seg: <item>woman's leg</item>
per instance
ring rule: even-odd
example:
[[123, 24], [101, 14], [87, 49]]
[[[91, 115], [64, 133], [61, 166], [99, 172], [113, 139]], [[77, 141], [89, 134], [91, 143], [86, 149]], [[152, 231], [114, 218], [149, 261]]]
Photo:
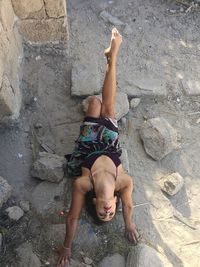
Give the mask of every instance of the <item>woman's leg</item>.
[[103, 86], [102, 93], [101, 116], [102, 117], [106, 117], [115, 118], [115, 105], [116, 85], [116, 63], [118, 51], [122, 41], [122, 37], [119, 33], [115, 27], [112, 31], [110, 46], [109, 48], [105, 50], [105, 54], [107, 58], [107, 64], [106, 73]]

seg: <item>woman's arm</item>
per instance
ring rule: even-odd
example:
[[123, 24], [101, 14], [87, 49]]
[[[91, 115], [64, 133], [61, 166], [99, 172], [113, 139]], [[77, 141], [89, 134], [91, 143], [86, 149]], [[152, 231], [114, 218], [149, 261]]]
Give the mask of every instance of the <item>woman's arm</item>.
[[64, 266], [69, 263], [71, 255], [71, 248], [74, 237], [76, 232], [78, 221], [83, 205], [84, 205], [85, 195], [84, 181], [79, 178], [79, 179], [75, 180], [74, 185], [73, 183], [72, 197], [70, 209], [67, 216], [66, 221], [66, 233], [65, 237], [64, 244], [58, 251], [60, 255], [58, 262], [57, 267], [61, 267]]
[[128, 239], [136, 244], [137, 244], [138, 240], [138, 236], [139, 236], [136, 230], [135, 224], [132, 222], [133, 208], [132, 193], [133, 189], [133, 185], [132, 178], [127, 174], [125, 174], [124, 177], [124, 186], [122, 190], [121, 191], [121, 198], [122, 202], [123, 214], [125, 224], [126, 232]]

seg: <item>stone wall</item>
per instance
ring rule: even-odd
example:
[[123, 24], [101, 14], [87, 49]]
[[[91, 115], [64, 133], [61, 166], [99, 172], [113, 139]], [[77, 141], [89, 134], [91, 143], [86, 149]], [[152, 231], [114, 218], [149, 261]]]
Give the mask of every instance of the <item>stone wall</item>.
[[55, 42], [61, 42], [66, 43], [68, 39], [67, 15], [66, 6], [66, 0], [12, 0], [14, 10], [19, 19], [18, 24], [19, 31], [22, 35], [25, 41], [28, 41], [33, 44], [41, 44]]
[[22, 41], [25, 41], [32, 45], [34, 44], [41, 45], [51, 43], [59, 43], [66, 44], [68, 39], [67, 15], [66, 6], [66, 0], [0, 0], [0, 122], [10, 119], [15, 119], [19, 117], [19, 115], [22, 99], [19, 85], [20, 83], [20, 64], [23, 54], [23, 48]]
[[0, 0], [0, 121], [4, 120], [8, 118], [16, 119], [19, 115], [21, 104], [21, 94], [19, 86], [20, 78], [20, 70], [19, 68], [23, 52], [21, 40], [16, 27], [15, 24], [17, 18], [16, 17], [13, 9], [11, 0]]

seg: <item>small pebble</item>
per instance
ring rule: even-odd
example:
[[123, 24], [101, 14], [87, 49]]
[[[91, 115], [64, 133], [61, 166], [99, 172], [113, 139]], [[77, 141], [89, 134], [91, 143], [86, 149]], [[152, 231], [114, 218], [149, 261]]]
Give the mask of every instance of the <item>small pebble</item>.
[[24, 214], [23, 210], [19, 207], [17, 206], [12, 206], [14, 207], [10, 207], [6, 209], [6, 211], [8, 214], [8, 216], [11, 220], [18, 221]]
[[200, 122], [200, 118], [198, 119], [197, 119], [196, 123], [199, 124]]
[[34, 97], [34, 102], [37, 102], [37, 97]]
[[42, 128], [42, 124], [40, 123], [35, 123], [34, 126], [35, 130], [36, 129]]
[[28, 212], [30, 209], [30, 205], [28, 201], [22, 200], [21, 200], [19, 204], [22, 209], [24, 212]]
[[133, 108], [135, 108], [140, 104], [141, 100], [140, 98], [133, 98], [130, 103], [130, 107]]
[[17, 156], [18, 159], [20, 159], [24, 156], [20, 153], [18, 153]]
[[83, 257], [85, 258], [83, 259], [85, 264], [91, 265], [93, 262], [93, 260], [87, 257]]
[[41, 56], [39, 55], [35, 57], [36, 62], [37, 61], [41, 59]]

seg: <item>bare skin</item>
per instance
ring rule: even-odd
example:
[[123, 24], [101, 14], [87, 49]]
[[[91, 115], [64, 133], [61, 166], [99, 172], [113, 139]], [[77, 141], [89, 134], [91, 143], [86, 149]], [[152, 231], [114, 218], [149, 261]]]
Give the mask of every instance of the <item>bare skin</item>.
[[[114, 217], [116, 208], [116, 197], [113, 196], [115, 191], [119, 192], [122, 203], [126, 234], [129, 240], [135, 244], [138, 242], [138, 234], [134, 224], [132, 221], [132, 213], [133, 207], [132, 198], [133, 184], [132, 179], [124, 170], [121, 163], [117, 168], [117, 178], [115, 181], [116, 167], [112, 160], [104, 154], [95, 161], [91, 169], [96, 197], [93, 201], [96, 207], [97, 216], [103, 221], [109, 221]], [[95, 96], [91, 97], [88, 109], [86, 116], [96, 117], [94, 118], [105, 117], [115, 118], [115, 106], [116, 84], [116, 62], [118, 53], [122, 40], [123, 39], [115, 27], [112, 31], [111, 39], [109, 48], [105, 50], [105, 55], [107, 59], [107, 65], [105, 78], [102, 93], [102, 104]], [[63, 247], [62, 245], [58, 250], [60, 256], [58, 262], [57, 267], [65, 267], [69, 265], [71, 254], [71, 248], [81, 211], [84, 206], [85, 194], [92, 189], [92, 186], [90, 178], [90, 170], [86, 168], [82, 168], [82, 175], [76, 179], [73, 185], [72, 197], [70, 209], [66, 219], [66, 234]]]

